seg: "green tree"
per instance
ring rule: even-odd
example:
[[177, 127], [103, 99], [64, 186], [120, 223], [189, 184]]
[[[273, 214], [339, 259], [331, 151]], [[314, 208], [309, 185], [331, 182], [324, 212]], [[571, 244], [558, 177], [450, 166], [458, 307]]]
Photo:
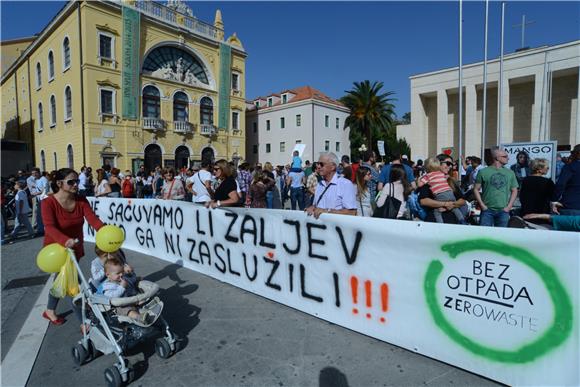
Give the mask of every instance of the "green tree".
[[[393, 102], [396, 100], [390, 97], [395, 93], [391, 91], [382, 93], [383, 83], [376, 81], [372, 83], [368, 80], [360, 82], [354, 82], [352, 90], [346, 91], [346, 96], [341, 98], [341, 102], [350, 110], [350, 114], [345, 121], [345, 127], [350, 127], [351, 133], [351, 140], [360, 140], [364, 137], [367, 149], [375, 149], [373, 142], [381, 132], [384, 132], [392, 128], [395, 115]], [[363, 136], [355, 136], [356, 131]], [[355, 148], [351, 147], [351, 149], [357, 149], [360, 145]]]

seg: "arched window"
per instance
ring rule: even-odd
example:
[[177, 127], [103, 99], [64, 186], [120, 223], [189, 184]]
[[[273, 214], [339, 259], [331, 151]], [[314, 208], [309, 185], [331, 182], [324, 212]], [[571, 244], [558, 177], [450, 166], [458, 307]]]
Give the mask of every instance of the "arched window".
[[160, 92], [156, 87], [152, 86], [148, 86], [143, 89], [143, 96], [142, 100], [143, 104], [142, 109], [144, 118], [160, 118]]
[[182, 92], [178, 92], [174, 94], [173, 103], [173, 121], [189, 122], [188, 102], [189, 102], [188, 96]]
[[65, 121], [71, 119], [72, 117], [72, 96], [71, 87], [66, 85], [65, 90], [64, 100], [65, 112], [64, 110], [65, 116]]
[[63, 41], [63, 70], [69, 68], [71, 59], [70, 58], [70, 45], [69, 38], [65, 37]]
[[69, 144], [67, 147], [67, 156], [68, 168], [74, 169], [74, 158], [72, 145]]
[[42, 171], [46, 171], [46, 163], [45, 154], [44, 150], [41, 150], [40, 154], [41, 166]]
[[43, 108], [43, 106], [41, 102], [39, 102], [38, 105], [38, 130], [42, 130], [44, 127]]
[[53, 94], [50, 98], [50, 116], [51, 120], [50, 125], [53, 126], [56, 124], [57, 115], [56, 112], [56, 100], [54, 95]]
[[37, 88], [41, 87], [42, 85], [42, 72], [40, 63], [37, 63], [36, 66], [36, 84]]
[[192, 55], [189, 52], [173, 46], [162, 46], [152, 50], [147, 56], [143, 64], [143, 72], [159, 78], [168, 79], [189, 84], [195, 84], [196, 81], [209, 85], [208, 76], [201, 61]]
[[201, 124], [209, 125], [213, 125], [213, 103], [211, 99], [207, 97], [205, 97], [201, 99], [200, 104], [200, 110]]
[[50, 82], [53, 78], [54, 80], [54, 56], [52, 51], [49, 51], [48, 58], [48, 79]]

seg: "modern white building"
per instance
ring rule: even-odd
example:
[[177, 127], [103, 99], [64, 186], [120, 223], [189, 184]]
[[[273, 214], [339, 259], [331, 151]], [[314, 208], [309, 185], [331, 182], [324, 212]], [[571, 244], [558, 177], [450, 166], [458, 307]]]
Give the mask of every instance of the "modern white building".
[[340, 157], [344, 154], [350, 155], [349, 128], [343, 127], [350, 111], [339, 102], [327, 96], [321, 92], [309, 86], [304, 86], [259, 98], [247, 102], [246, 117], [246, 159], [249, 163], [270, 162], [274, 165], [285, 165], [290, 163], [292, 158], [292, 151], [296, 144], [305, 144], [305, 149], [302, 157], [303, 163], [307, 160], [316, 161], [321, 152], [334, 152]]
[[[535, 48], [504, 55], [503, 74], [503, 97], [501, 103], [501, 143], [556, 140], [560, 149], [580, 143], [580, 119], [578, 106], [579, 94], [580, 40], [557, 45]], [[397, 126], [397, 138], [404, 138], [410, 144], [414, 159], [423, 158], [441, 153], [442, 148], [451, 147], [458, 151], [459, 136], [458, 103], [458, 67], [411, 76], [411, 124]], [[482, 136], [483, 88], [483, 62], [463, 66], [463, 148], [465, 155], [480, 155]], [[488, 60], [487, 73], [487, 88], [485, 148], [498, 144], [498, 110], [499, 58]]]

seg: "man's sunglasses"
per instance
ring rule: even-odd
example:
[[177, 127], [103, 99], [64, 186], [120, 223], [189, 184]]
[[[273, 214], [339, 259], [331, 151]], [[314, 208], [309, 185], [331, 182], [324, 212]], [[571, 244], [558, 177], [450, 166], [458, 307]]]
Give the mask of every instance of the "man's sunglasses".
[[70, 186], [78, 185], [80, 182], [80, 180], [78, 179], [68, 179], [70, 180], [66, 180], [66, 184]]

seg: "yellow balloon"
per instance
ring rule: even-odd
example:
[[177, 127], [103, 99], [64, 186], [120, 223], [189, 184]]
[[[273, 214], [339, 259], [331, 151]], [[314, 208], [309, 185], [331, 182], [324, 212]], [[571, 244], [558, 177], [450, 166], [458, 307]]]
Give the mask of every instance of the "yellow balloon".
[[98, 248], [105, 252], [113, 252], [118, 250], [121, 246], [124, 241], [124, 233], [122, 229], [114, 225], [105, 225], [97, 232], [96, 237], [96, 244]]
[[41, 249], [37, 256], [37, 264], [40, 269], [45, 272], [50, 273], [54, 273], [59, 272], [61, 268], [65, 263], [68, 256], [66, 248], [61, 245], [57, 243], [53, 243], [48, 245]]

